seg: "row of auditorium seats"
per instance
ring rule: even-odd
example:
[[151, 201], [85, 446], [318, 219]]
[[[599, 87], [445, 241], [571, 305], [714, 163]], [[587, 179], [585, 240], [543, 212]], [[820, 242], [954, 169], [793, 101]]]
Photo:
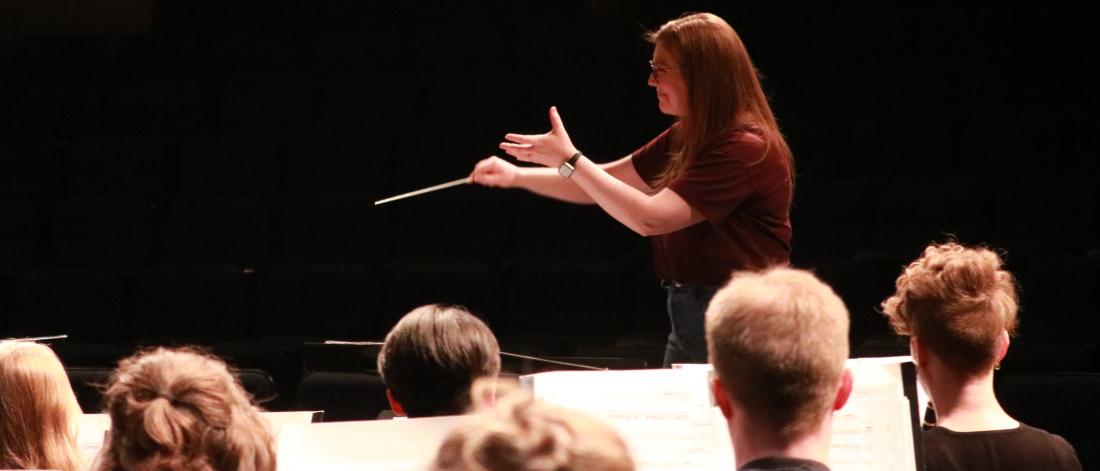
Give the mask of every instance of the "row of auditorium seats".
[[[134, 272], [117, 269], [60, 267], [34, 269], [26, 272], [0, 271], [0, 329], [13, 336], [66, 331], [81, 341], [124, 341], [132, 339], [195, 339], [236, 340], [248, 338], [379, 338], [410, 308], [433, 301], [464, 304], [487, 319], [501, 335], [544, 334], [605, 342], [626, 335], [660, 332], [666, 328], [661, 288], [645, 264], [637, 260], [606, 261], [563, 258], [495, 265], [482, 260], [393, 262], [382, 267], [353, 264], [281, 264], [259, 271], [237, 266], [161, 266]], [[1092, 290], [1100, 275], [1100, 259], [1061, 259], [1039, 258], [1025, 265], [1010, 265], [1021, 285], [1021, 333], [1025, 338], [1085, 341], [1092, 334], [1082, 329], [1100, 309]], [[905, 260], [898, 258], [823, 260], [809, 266], [836, 289], [851, 309], [853, 342], [890, 334], [883, 317], [876, 312], [877, 305], [889, 294]]]
[[[35, 270], [1, 282], [0, 329], [15, 336], [47, 332], [68, 332], [81, 341], [124, 341], [130, 339], [227, 339], [296, 337], [309, 338], [377, 338], [412, 307], [429, 302], [463, 303], [489, 320], [502, 332], [564, 334], [574, 333], [579, 337], [602, 338], [630, 329], [630, 324], [650, 314], [637, 307], [635, 291], [644, 292], [642, 300], [661, 295], [656, 281], [647, 278], [644, 270], [633, 272], [620, 264], [583, 261], [518, 265], [506, 273], [479, 260], [460, 262], [411, 262], [380, 270], [353, 264], [304, 265], [278, 265], [262, 274], [232, 266], [151, 268], [135, 275], [117, 270], [70, 268]], [[662, 306], [659, 299], [654, 302], [654, 311]]]
[[[173, 194], [275, 194], [362, 193], [396, 191], [421, 179], [458, 177], [480, 158], [497, 151], [495, 146], [506, 130], [543, 129], [544, 123], [494, 128], [492, 123], [481, 123], [479, 129], [455, 129], [458, 125], [449, 122], [441, 134], [470, 145], [439, 152], [430, 138], [402, 135], [391, 127], [355, 130], [303, 130], [275, 133], [267, 131], [213, 133], [169, 138], [144, 135], [131, 137], [32, 138], [22, 134], [6, 136], [0, 131], [0, 164], [5, 192], [21, 192], [53, 200], [61, 196], [143, 195], [159, 198]], [[1018, 161], [1032, 162], [1031, 155], [998, 154], [999, 161], [986, 163], [983, 156], [958, 157], [945, 150], [907, 159], [885, 148], [866, 158], [887, 160], [894, 170], [884, 167], [874, 171], [842, 171], [835, 168], [842, 163], [825, 161], [820, 154], [826, 150], [810, 142], [800, 143], [799, 133], [790, 135], [801, 182], [812, 188], [849, 178], [841, 197], [858, 198], [861, 191], [876, 190], [876, 185], [897, 193], [911, 189], [911, 198], [940, 190], [943, 198], [987, 193], [986, 199], [1014, 188], [1025, 195], [1056, 190], [1057, 177], [1067, 175], [1083, 180], [1099, 175], [1094, 152], [1082, 151], [1081, 162], [1059, 162], [1060, 150], [1037, 152], [1046, 166], [1019, 167]], [[596, 161], [611, 160], [631, 151], [653, 136], [638, 133], [618, 146], [601, 151], [589, 147], [598, 144], [581, 142]], [[953, 162], [977, 167], [960, 173], [949, 164]], [[1077, 196], [1074, 187], [1069, 186], [1054, 195]], [[900, 182], [908, 187], [890, 189]], [[461, 131], [462, 137], [449, 137]], [[1078, 183], [1071, 178], [1064, 183]]]
[[[497, 40], [491, 52], [435, 40], [427, 51], [414, 44], [378, 44], [362, 31], [336, 31], [291, 38], [257, 32], [230, 35], [144, 34], [121, 37], [32, 37], [0, 49], [0, 104], [9, 112], [0, 117], [0, 137], [58, 140], [62, 147], [86, 147], [84, 142], [108, 138], [157, 139], [169, 142], [167, 155], [178, 155], [208, 145], [201, 137], [249, 133], [265, 137], [256, 143], [269, 156], [304, 147], [284, 137], [299, 135], [309, 148], [324, 143], [328, 130], [354, 131], [362, 141], [359, 154], [375, 160], [395, 158], [441, 163], [443, 155], [472, 159], [493, 151], [502, 133], [512, 130], [545, 128], [545, 106], [564, 104], [577, 139], [591, 155], [610, 159], [642, 144], [666, 123], [654, 109], [645, 82], [648, 46], [638, 40], [636, 24], [610, 32], [607, 24], [574, 22], [569, 25], [601, 36], [599, 41], [585, 41], [582, 36], [558, 35], [553, 47], [545, 48], [592, 72], [583, 83], [553, 65], [519, 67], [498, 57], [508, 57], [507, 48], [537, 45], [538, 39]], [[915, 104], [893, 97], [879, 107], [850, 102], [842, 106], [824, 106], [816, 88], [790, 85], [778, 93], [777, 111], [805, 174], [828, 179], [846, 176], [907, 177], [911, 175], [1026, 175], [1085, 171], [1098, 175], [1096, 122], [1086, 108], [1057, 107], [1057, 103], [1002, 103], [991, 87], [992, 102], [948, 98], [934, 93]], [[242, 184], [263, 187], [270, 183], [262, 158], [224, 163], [257, 170], [256, 179]], [[802, 65], [776, 61], [769, 75], [798, 84]], [[180, 186], [202, 190], [236, 181], [181, 180]], [[1088, 103], [1088, 98], [1075, 95], [1092, 90], [1047, 90], [1043, 93], [1066, 93], [1074, 103]], [[226, 149], [243, 149], [235, 144], [257, 140], [229, 138]], [[502, 34], [494, 27], [488, 32], [461, 31], [462, 36]], [[836, 54], [820, 54], [829, 58], [828, 68], [840, 67]], [[939, 92], [959, 92], [954, 83]], [[155, 139], [151, 151], [166, 150]], [[392, 172], [388, 177], [408, 178], [403, 172]], [[946, 99], [951, 106], [928, 105]], [[454, 28], [446, 23], [425, 28]], [[248, 158], [258, 155], [244, 146]]]
[[[633, 248], [638, 239], [594, 207], [577, 207], [515, 192], [469, 187], [374, 207], [368, 195], [286, 195], [270, 198], [254, 195], [178, 195], [165, 200], [140, 195], [72, 196], [47, 204], [7, 187], [0, 190], [0, 215], [5, 223], [0, 235], [0, 264], [33, 265], [37, 263], [142, 266], [160, 263], [230, 263], [262, 267], [274, 261], [355, 261], [369, 264], [388, 259], [450, 260], [474, 257], [493, 261], [569, 257], [615, 260]], [[794, 226], [793, 255], [798, 262], [876, 254], [908, 255], [927, 242], [953, 236], [970, 243], [983, 242], [1008, 251], [1012, 257], [1077, 257], [1100, 250], [1100, 193], [1093, 178], [1067, 177], [1000, 180], [952, 179], [899, 181], [890, 184], [845, 180], [824, 184], [808, 183], [797, 186], [792, 217]], [[574, 243], [560, 243], [576, 235], [584, 236]]]

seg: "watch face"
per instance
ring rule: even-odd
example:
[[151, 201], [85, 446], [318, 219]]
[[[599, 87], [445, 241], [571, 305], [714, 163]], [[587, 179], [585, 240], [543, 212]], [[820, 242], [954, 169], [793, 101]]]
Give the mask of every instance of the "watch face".
[[562, 177], [569, 178], [574, 172], [574, 167], [567, 162], [558, 167], [558, 172]]

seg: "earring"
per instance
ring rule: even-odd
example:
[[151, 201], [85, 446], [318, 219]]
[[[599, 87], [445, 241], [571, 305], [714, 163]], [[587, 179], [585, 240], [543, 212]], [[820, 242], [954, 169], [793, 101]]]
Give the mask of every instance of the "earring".
[[994, 365], [994, 370], [1000, 371], [999, 370], [1001, 369], [1001, 365], [1000, 362], [996, 362]]

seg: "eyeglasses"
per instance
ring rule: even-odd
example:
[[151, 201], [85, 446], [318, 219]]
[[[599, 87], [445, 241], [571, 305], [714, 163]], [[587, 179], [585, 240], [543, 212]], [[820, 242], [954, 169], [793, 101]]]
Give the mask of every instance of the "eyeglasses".
[[653, 60], [649, 60], [649, 65], [651, 69], [651, 73], [655, 80], [659, 80], [661, 76], [670, 70], [679, 68], [679, 66], [667, 66], [659, 65], [655, 64]]

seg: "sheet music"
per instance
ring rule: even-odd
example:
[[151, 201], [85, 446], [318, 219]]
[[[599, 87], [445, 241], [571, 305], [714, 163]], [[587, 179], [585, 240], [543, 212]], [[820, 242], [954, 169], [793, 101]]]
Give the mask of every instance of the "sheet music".
[[900, 364], [909, 361], [908, 357], [882, 358], [849, 360], [847, 364], [853, 375], [853, 391], [846, 406], [834, 414], [829, 464], [832, 469], [839, 471], [912, 471], [916, 468], [910, 421], [909, 400], [905, 396]]
[[279, 471], [314, 470], [357, 470], [418, 471], [426, 469], [435, 456], [439, 446], [449, 432], [463, 423], [468, 418], [461, 416], [449, 416], [400, 420], [384, 420], [316, 423], [285, 426], [278, 438], [278, 467]]
[[[606, 420], [619, 431], [631, 449], [639, 470], [674, 470], [733, 469], [734, 460], [725, 421], [718, 409], [712, 405], [708, 383], [711, 368], [707, 365], [685, 365], [669, 370], [611, 371], [607, 372], [574, 371], [541, 373], [522, 377], [523, 382], [538, 397]], [[854, 381], [852, 395], [844, 408], [834, 414], [833, 432], [829, 463], [835, 471], [914, 471], [916, 467], [909, 403], [905, 395], [901, 364], [910, 361], [909, 357], [850, 359], [846, 365], [852, 372]]]
[[[639, 471], [664, 471], [734, 469], [734, 458], [724, 418], [711, 399], [709, 386], [710, 368], [703, 365], [672, 369], [621, 371], [572, 371], [548, 372], [525, 376], [520, 379], [539, 398], [604, 419], [619, 432], [630, 449]], [[418, 470], [426, 468], [446, 434], [466, 420], [463, 416], [404, 420], [321, 423], [309, 423], [312, 412], [264, 413], [278, 434], [279, 469]], [[848, 360], [854, 378], [853, 393], [846, 406], [834, 414], [829, 466], [836, 471], [916, 471], [909, 401], [905, 396], [901, 365], [908, 357]], [[90, 463], [99, 450], [111, 422], [105, 414], [84, 415], [78, 440]]]
[[710, 372], [705, 368], [611, 371], [604, 372], [582, 371], [547, 372], [522, 377], [538, 398], [603, 419], [616, 429], [630, 448], [638, 469], [644, 471], [707, 469], [733, 469], [733, 460], [725, 423], [710, 397], [708, 383]]
[[105, 442], [106, 435], [110, 427], [111, 420], [107, 414], [82, 414], [79, 425], [79, 430], [77, 438], [78, 445], [84, 458], [86, 464], [91, 465], [95, 459]]

